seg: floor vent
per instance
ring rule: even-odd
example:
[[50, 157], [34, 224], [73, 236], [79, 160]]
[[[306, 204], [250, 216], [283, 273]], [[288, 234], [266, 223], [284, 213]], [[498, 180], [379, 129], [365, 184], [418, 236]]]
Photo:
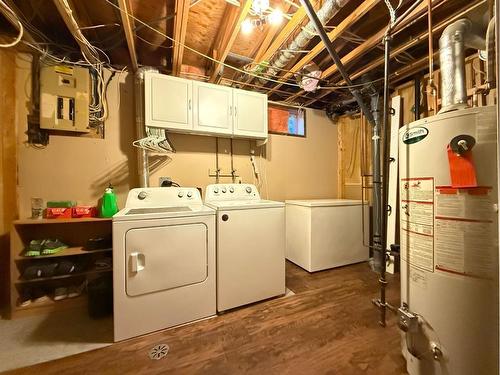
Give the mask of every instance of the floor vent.
[[149, 358], [152, 360], [159, 360], [163, 358], [168, 354], [169, 350], [169, 346], [166, 344], [158, 344], [153, 347], [149, 352]]

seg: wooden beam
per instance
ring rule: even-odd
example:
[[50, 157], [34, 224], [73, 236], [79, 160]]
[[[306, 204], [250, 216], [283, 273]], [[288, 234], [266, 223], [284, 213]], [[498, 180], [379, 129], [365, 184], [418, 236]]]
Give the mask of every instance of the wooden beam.
[[[381, 40], [385, 33], [386, 28], [384, 27], [364, 42], [341, 59], [342, 63], [346, 65], [357, 59], [372, 49], [381, 42]], [[413, 23], [427, 11], [427, 2], [422, 2], [409, 14], [407, 18], [398, 25], [393, 33], [399, 32]], [[322, 73], [321, 79], [325, 79], [329, 77], [333, 74], [338, 71], [337, 66], [333, 64]], [[324, 97], [331, 93], [329, 89], [312, 100], [306, 103], [306, 105], [310, 105], [316, 100]], [[299, 92], [291, 96], [284, 101], [289, 102], [294, 100], [305, 91], [301, 90]], [[439, 3], [446, 1], [444, 0], [433, 0], [434, 2]]]
[[[333, 43], [342, 33], [348, 29], [376, 5], [378, 4], [380, 0], [368, 0], [362, 2], [362, 4], [357, 8], [347, 17], [336, 26], [334, 30], [328, 33], [328, 37]], [[285, 74], [279, 80], [286, 80], [291, 77], [297, 72], [314, 59], [317, 55], [323, 51], [325, 47], [324, 43], [321, 40], [308, 54], [301, 59]], [[270, 94], [283, 85], [279, 84], [267, 93]]]
[[[451, 17], [446, 19], [442, 21], [438, 24], [433, 27], [433, 33], [438, 33], [450, 24], [459, 19], [463, 17], [465, 12], [471, 11], [486, 2], [486, 0], [482, 0], [471, 6], [470, 4], [467, 5]], [[393, 49], [391, 53], [390, 57], [393, 58], [399, 55], [409, 49], [415, 46], [424, 40], [428, 37], [428, 30], [416, 36], [411, 38], [408, 42], [401, 45]], [[354, 73], [351, 77], [352, 80], [356, 79], [365, 74], [371, 71], [379, 66], [383, 65], [384, 61], [384, 57], [383, 56], [377, 60]], [[344, 79], [337, 84], [345, 84]]]
[[133, 28], [134, 22], [132, 18], [132, 10], [130, 0], [119, 0], [118, 2], [120, 9], [121, 20], [125, 35], [129, 53], [130, 57], [131, 64], [133, 72], [136, 72], [138, 68], [137, 53], [136, 55], [135, 40], [136, 36]]
[[[251, 6], [252, 2], [251, 0], [246, 0], [240, 6], [237, 19], [233, 22], [232, 26], [228, 29], [229, 33], [222, 39], [219, 47], [215, 50], [215, 55], [217, 60], [224, 62], [233, 45], [240, 30], [241, 25], [247, 16]], [[216, 82], [219, 78], [219, 73], [223, 65], [217, 62], [210, 76], [209, 82]]]
[[[484, 4], [486, 0], [481, 0], [472, 5], [469, 4], [459, 10], [451, 17], [437, 24], [433, 29], [433, 33], [436, 33], [440, 31], [456, 20], [464, 16], [464, 13]], [[411, 39], [409, 42], [408, 42], [395, 48], [391, 53], [391, 58], [393, 58], [427, 38], [428, 30]], [[395, 75], [390, 76], [399, 81], [422, 68], [421, 63], [424, 59], [423, 58], [408, 65], [412, 68], [410, 74], [405, 74], [406, 70], [402, 70]], [[370, 71], [384, 63], [384, 58], [382, 57], [360, 70], [354, 73], [351, 77], [351, 79], [355, 79]], [[326, 96], [331, 92], [326, 92], [319, 95], [315, 98], [305, 103], [306, 106], [311, 104], [318, 100]], [[399, 28], [395, 31], [400, 32], [407, 26], [408, 26], [409, 22], [402, 25], [402, 28]], [[336, 83], [340, 85], [345, 84], [345, 80], [343, 80]], [[439, 5], [445, 4], [448, 0], [442, 0]], [[402, 79], [400, 76], [405, 73]]]
[[189, 15], [190, 1], [188, 0], [176, 0], [175, 5], [174, 33], [173, 39], [175, 40], [173, 48], [172, 69], [173, 75], [177, 76], [180, 74], [184, 51], [184, 46], [187, 28], [188, 16]]
[[88, 46], [84, 43], [85, 37], [81, 31], [76, 18], [73, 14], [74, 7], [71, 0], [52, 0], [67, 27], [70, 32], [79, 46], [82, 53], [92, 62], [96, 62], [98, 61], [93, 54]]
[[[258, 47], [257, 52], [253, 54], [251, 54], [255, 56], [253, 61], [259, 61], [261, 57], [267, 50], [271, 44], [274, 38], [280, 29], [280, 24], [276, 25], [271, 25], [268, 30], [264, 39], [260, 44]], [[283, 12], [286, 13], [289, 11], [292, 5], [290, 4], [286, 4], [283, 9]]]

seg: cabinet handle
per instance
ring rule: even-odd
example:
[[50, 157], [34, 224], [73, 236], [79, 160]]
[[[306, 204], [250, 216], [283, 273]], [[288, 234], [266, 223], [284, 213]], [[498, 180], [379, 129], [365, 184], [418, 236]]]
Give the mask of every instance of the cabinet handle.
[[192, 106], [191, 99], [189, 99], [188, 102], [188, 109], [191, 110]]
[[234, 110], [234, 114], [236, 118], [237, 115], [237, 108], [235, 105]]

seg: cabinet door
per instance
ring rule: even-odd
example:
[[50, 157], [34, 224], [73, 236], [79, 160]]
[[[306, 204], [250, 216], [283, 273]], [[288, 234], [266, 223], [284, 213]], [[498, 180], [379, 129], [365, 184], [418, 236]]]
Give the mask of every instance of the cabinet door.
[[224, 134], [231, 135], [233, 131], [233, 120], [232, 115], [233, 111], [232, 94], [232, 89], [228, 87], [200, 82], [193, 82], [193, 99], [195, 104], [193, 116], [194, 114], [193, 128], [195, 132], [200, 132], [218, 134]]
[[147, 126], [160, 127], [175, 130], [192, 130], [192, 81], [166, 75], [155, 73], [145, 73], [145, 122]]
[[268, 128], [267, 95], [243, 90], [234, 89], [234, 133], [235, 136], [257, 138], [267, 138]]

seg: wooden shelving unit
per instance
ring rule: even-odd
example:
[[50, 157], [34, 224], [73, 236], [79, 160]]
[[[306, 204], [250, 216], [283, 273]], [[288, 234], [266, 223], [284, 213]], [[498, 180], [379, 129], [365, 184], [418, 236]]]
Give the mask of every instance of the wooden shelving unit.
[[[49, 300], [33, 302], [25, 306], [20, 306], [20, 296], [24, 288], [31, 287], [41, 287], [48, 290], [71, 283], [80, 283], [86, 280], [110, 274], [113, 270], [109, 268], [95, 268], [93, 264], [98, 258], [112, 256], [112, 248], [90, 250], [86, 250], [84, 246], [89, 238], [106, 237], [111, 238], [112, 230], [112, 220], [100, 218], [78, 218], [76, 219], [26, 219], [18, 220], [13, 223], [11, 234], [10, 269], [10, 317], [15, 318], [28, 315], [48, 313], [61, 309], [80, 307], [87, 305], [87, 299], [85, 295], [75, 298], [69, 298], [59, 301]], [[25, 268], [38, 262], [57, 262], [63, 259], [69, 259], [84, 264], [85, 268], [81, 271], [73, 273], [32, 279], [23, 279], [22, 274]], [[70, 247], [54, 254], [31, 257], [22, 256], [30, 240], [53, 239], [57, 238]]]

